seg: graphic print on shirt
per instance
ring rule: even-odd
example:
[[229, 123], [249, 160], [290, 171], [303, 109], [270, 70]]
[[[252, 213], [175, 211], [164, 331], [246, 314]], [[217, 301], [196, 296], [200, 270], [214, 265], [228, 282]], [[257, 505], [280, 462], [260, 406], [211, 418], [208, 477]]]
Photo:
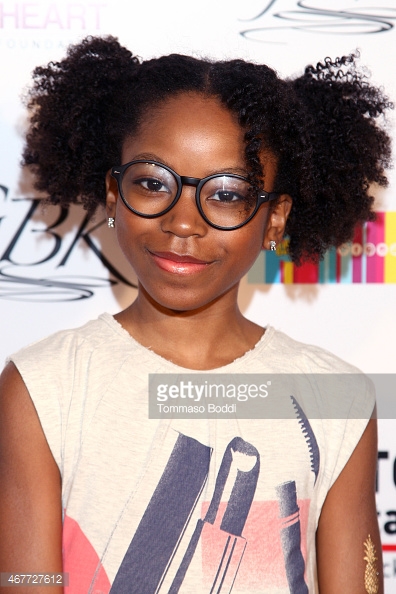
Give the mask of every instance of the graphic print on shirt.
[[[181, 586], [199, 541], [201, 537], [210, 537], [212, 532], [223, 541], [223, 546], [217, 559], [212, 561], [212, 571], [210, 576], [205, 571], [205, 579], [211, 592], [230, 592], [236, 577], [246, 546], [246, 541], [242, 535], [255, 493], [260, 467], [260, 456], [256, 448], [239, 437], [235, 437], [227, 446], [217, 475], [214, 492], [208, 509], [203, 520], [199, 519], [194, 532], [191, 538], [181, 564], [173, 581], [169, 594], [177, 594]], [[237, 472], [229, 500], [221, 518], [217, 518], [224, 489], [233, 464]]]
[[[111, 586], [99, 591], [114, 594], [154, 594], [158, 592], [176, 594], [186, 592], [197, 577], [197, 566], [204, 591], [222, 593], [231, 592], [237, 579], [236, 591], [240, 587], [259, 592], [261, 587], [287, 587], [292, 594], [307, 594], [307, 588], [304, 577], [305, 568], [306, 534], [309, 500], [298, 499], [296, 482], [292, 480], [273, 485], [275, 498], [253, 501], [260, 472], [260, 454], [256, 447], [239, 437], [234, 437], [225, 448], [217, 474], [213, 479], [211, 501], [202, 501], [202, 492], [207, 482], [213, 448], [177, 431], [169, 457], [165, 456], [163, 470], [135, 531]], [[310, 423], [295, 398], [291, 396], [299, 426], [308, 449], [307, 470], [309, 461], [316, 484], [320, 461], [318, 445]], [[91, 592], [97, 592], [98, 563], [94, 574]], [[266, 465], [272, 462], [270, 457], [266, 459]], [[190, 521], [194, 510], [195, 521]], [[201, 507], [197, 508], [199, 499]]]
[[[111, 594], [132, 593], [140, 594], [144, 592], [150, 594], [158, 591], [171, 563], [197, 501], [206, 481], [209, 470], [211, 449], [180, 433], [168, 463], [121, 564], [111, 588]], [[246, 544], [242, 532], [254, 497], [260, 466], [258, 450], [237, 436], [227, 445], [217, 477], [213, 496], [207, 512], [203, 520], [199, 520], [169, 590], [169, 594], [177, 594], [181, 588], [202, 533], [213, 527], [230, 470], [233, 464], [237, 473], [228, 504], [221, 521], [220, 530], [225, 539], [224, 549], [218, 561], [216, 570], [212, 578], [213, 586], [217, 583], [217, 591], [230, 591], [238, 569]], [[220, 590], [229, 584], [228, 590]]]
[[165, 575], [207, 479], [212, 449], [190, 437], [179, 434], [169, 460], [129, 546], [112, 585], [111, 594], [149, 594], [157, 592]]
[[111, 586], [109, 579], [97, 553], [77, 522], [64, 513], [62, 541], [63, 543], [63, 569], [64, 573], [69, 575], [69, 585], [63, 589], [66, 594], [107, 594]]
[[[121, 564], [111, 589], [111, 594], [140, 593], [154, 594], [158, 592], [171, 565], [187, 524], [208, 476], [211, 449], [180, 433], [168, 463]], [[234, 437], [226, 447], [216, 479], [213, 495], [202, 518], [198, 520], [178, 567], [172, 567], [173, 580], [167, 592], [173, 594], [183, 593], [183, 585], [199, 542], [205, 550], [205, 544], [211, 543], [210, 563], [203, 563], [203, 579], [208, 592], [230, 593], [238, 574], [248, 542], [243, 532], [252, 505], [260, 470], [260, 454], [256, 448], [239, 437]], [[282, 518], [278, 529], [287, 581], [292, 594], [306, 594], [307, 588], [304, 579], [305, 564], [301, 548], [301, 531], [295, 481], [290, 481], [276, 488], [278, 500], [270, 503], [277, 508], [276, 518]], [[235, 478], [228, 501], [221, 501], [231, 469]], [[173, 502], [173, 510], [170, 514], [169, 500]], [[180, 485], [183, 485], [183, 497], [180, 497]], [[188, 502], [182, 502], [186, 494]]]
[[311, 469], [315, 476], [314, 486], [315, 485], [319, 473], [320, 463], [320, 454], [319, 449], [316, 438], [313, 431], [308, 419], [303, 410], [295, 398], [291, 395], [290, 397], [292, 401], [296, 414], [298, 420], [307, 443], [310, 455], [311, 463]]
[[308, 594], [308, 589], [304, 579], [305, 564], [301, 549], [301, 531], [299, 514], [300, 510], [297, 501], [296, 485], [295, 481], [289, 481], [279, 485], [276, 488], [279, 503], [280, 515], [282, 519], [281, 540], [287, 578], [290, 594]]

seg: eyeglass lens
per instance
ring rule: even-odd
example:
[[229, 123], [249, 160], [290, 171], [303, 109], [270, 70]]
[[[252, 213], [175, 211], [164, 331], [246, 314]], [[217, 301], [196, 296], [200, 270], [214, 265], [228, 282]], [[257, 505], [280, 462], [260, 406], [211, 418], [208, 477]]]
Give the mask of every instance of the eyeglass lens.
[[[124, 172], [122, 182], [122, 191], [124, 198], [134, 211], [143, 215], [153, 216], [164, 212], [172, 203], [178, 194], [179, 188], [179, 182], [171, 172], [157, 164], [151, 163], [133, 163]], [[254, 210], [256, 203], [255, 197], [251, 186], [247, 180], [229, 175], [219, 175], [210, 178], [200, 186], [199, 199], [202, 211], [208, 220], [215, 225], [222, 227], [234, 227], [246, 221]]]

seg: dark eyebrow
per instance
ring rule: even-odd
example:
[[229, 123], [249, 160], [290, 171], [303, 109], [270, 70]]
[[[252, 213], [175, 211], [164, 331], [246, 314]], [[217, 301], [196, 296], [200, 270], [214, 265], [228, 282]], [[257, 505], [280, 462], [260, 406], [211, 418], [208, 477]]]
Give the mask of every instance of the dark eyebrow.
[[[212, 175], [219, 174], [231, 173], [245, 177], [249, 175], [245, 168], [237, 167], [224, 167], [220, 169], [221, 170], [217, 169], [212, 171], [208, 171], [204, 177], [208, 177]], [[155, 161], [168, 167], [174, 170], [171, 164], [159, 156], [152, 153], [140, 153], [136, 155], [132, 160], [142, 160]], [[185, 175], [178, 172], [175, 172], [181, 175]]]

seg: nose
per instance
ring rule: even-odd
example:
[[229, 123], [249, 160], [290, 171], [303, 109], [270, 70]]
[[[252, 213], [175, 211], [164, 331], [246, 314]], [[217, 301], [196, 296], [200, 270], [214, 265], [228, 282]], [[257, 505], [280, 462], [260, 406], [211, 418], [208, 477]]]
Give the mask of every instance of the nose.
[[196, 201], [196, 188], [188, 185], [183, 185], [181, 194], [175, 206], [168, 212], [161, 216], [161, 227], [163, 231], [171, 233], [179, 237], [202, 236], [206, 234], [208, 226], [202, 217], [198, 209]]

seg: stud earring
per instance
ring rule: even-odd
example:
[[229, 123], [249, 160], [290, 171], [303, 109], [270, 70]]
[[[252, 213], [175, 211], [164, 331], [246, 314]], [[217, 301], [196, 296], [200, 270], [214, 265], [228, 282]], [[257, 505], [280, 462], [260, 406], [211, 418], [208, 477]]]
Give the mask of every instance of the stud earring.
[[115, 218], [111, 217], [109, 217], [108, 220], [108, 227], [111, 228], [115, 228]]
[[276, 241], [271, 240], [270, 243], [270, 251], [276, 251]]

